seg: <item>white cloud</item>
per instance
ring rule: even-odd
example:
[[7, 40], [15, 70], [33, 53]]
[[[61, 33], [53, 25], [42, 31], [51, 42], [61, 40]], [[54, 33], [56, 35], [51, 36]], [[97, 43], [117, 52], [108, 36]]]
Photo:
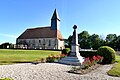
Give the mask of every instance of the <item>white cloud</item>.
[[0, 36], [5, 37], [13, 38], [17, 38], [19, 36], [8, 34], [1, 34], [0, 32]]

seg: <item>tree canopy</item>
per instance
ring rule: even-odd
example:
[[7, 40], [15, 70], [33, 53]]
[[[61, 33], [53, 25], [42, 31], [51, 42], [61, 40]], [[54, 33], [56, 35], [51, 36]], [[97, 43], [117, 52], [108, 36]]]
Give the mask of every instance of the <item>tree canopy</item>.
[[[93, 34], [91, 35], [87, 32], [89, 31], [83, 31], [80, 33], [78, 33], [78, 43], [80, 44], [80, 48], [85, 49], [92, 49], [90, 48], [95, 49], [97, 49], [101, 46], [109, 46], [117, 50], [119, 50], [120, 48], [120, 35], [118, 36], [115, 34], [108, 34], [105, 38], [104, 40], [103, 37], [103, 36], [97, 34]], [[71, 34], [68, 38], [69, 39], [66, 39], [67, 44], [68, 42], [67, 47], [70, 47], [72, 39], [72, 38]]]

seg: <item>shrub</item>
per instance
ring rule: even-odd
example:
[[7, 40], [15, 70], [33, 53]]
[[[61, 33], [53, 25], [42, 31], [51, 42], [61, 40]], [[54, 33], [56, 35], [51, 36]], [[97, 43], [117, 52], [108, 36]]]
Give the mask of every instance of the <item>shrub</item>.
[[62, 54], [69, 55], [70, 53], [70, 48], [66, 48], [62, 50]]
[[95, 50], [90, 50], [92, 51], [80, 51], [80, 55], [83, 57], [87, 58], [88, 57], [92, 57], [98, 54], [97, 53]]
[[46, 60], [45, 58], [39, 58], [41, 59], [37, 59], [36, 62], [38, 62], [39, 64], [39, 62], [43, 63], [47, 61]]
[[52, 55], [47, 57], [46, 60], [46, 62], [55, 62], [56, 58], [53, 54]]
[[111, 64], [115, 62], [115, 50], [112, 48], [107, 46], [103, 46], [99, 48], [97, 52], [97, 54], [104, 57], [103, 61], [102, 62], [102, 63], [107, 64]]
[[58, 55], [54, 56], [53, 54], [51, 55], [46, 58], [46, 62], [56, 62], [62, 58], [63, 58], [67, 55], [63, 54]]

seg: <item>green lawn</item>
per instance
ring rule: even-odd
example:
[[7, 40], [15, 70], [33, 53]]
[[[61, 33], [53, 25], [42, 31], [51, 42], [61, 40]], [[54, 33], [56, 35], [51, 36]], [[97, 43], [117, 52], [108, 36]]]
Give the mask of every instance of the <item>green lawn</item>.
[[116, 63], [115, 65], [112, 69], [107, 72], [109, 76], [110, 75], [113, 76], [120, 77], [120, 56], [116, 56], [117, 65]]
[[0, 64], [8, 64], [13, 63], [28, 62], [33, 62], [41, 58], [43, 58], [47, 57], [47, 56], [52, 54], [56, 55], [60, 54], [60, 51], [56, 51], [44, 50], [21, 50], [7, 49], [0, 49]]

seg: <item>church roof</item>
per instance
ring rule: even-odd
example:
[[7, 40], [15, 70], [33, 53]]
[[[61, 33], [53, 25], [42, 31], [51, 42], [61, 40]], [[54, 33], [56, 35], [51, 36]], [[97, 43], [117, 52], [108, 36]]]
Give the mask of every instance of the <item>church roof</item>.
[[36, 28], [32, 28], [28, 29], [20, 35], [17, 39], [30, 39], [43, 38], [54, 38], [63, 39], [63, 38], [60, 31], [58, 30], [51, 30], [51, 27], [40, 27]]

